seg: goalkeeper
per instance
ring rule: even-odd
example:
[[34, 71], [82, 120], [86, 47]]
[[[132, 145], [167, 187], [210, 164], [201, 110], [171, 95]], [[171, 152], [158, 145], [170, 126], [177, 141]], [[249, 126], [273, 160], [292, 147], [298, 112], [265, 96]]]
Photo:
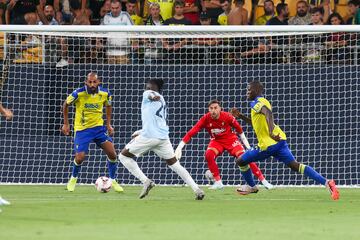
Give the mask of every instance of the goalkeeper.
[[[176, 158], [180, 160], [182, 153], [182, 149], [191, 139], [194, 135], [198, 133], [201, 129], [205, 128], [210, 135], [211, 139], [205, 154], [205, 158], [207, 162], [209, 169], [213, 175], [215, 182], [209, 189], [214, 190], [223, 189], [223, 184], [220, 175], [218, 166], [215, 160], [218, 156], [222, 154], [225, 149], [233, 156], [237, 158], [244, 153], [244, 149], [237, 136], [232, 130], [233, 127], [239, 135], [241, 140], [247, 149], [251, 149], [246, 137], [240, 125], [233, 116], [229, 113], [222, 111], [221, 105], [218, 100], [211, 100], [208, 104], [208, 108], [209, 112], [202, 117], [186, 135], [185, 135], [175, 151]], [[267, 189], [274, 188], [271, 184], [267, 182], [258, 166], [254, 164], [250, 164], [251, 170]]]
[[272, 107], [268, 100], [263, 97], [263, 85], [258, 81], [253, 81], [248, 85], [247, 94], [248, 99], [252, 101], [250, 104], [251, 108], [251, 119], [243, 115], [235, 108], [230, 111], [234, 116], [243, 120], [247, 123], [253, 126], [258, 142], [258, 148], [254, 149], [248, 151], [237, 159], [237, 163], [245, 180], [246, 180], [249, 186], [245, 186], [241, 188], [237, 189], [238, 193], [245, 195], [251, 193], [255, 193], [258, 191], [253, 180], [251, 172], [248, 164], [252, 163], [252, 162], [264, 160], [272, 156], [286, 165], [292, 170], [304, 175], [327, 187], [333, 200], [339, 200], [339, 193], [335, 184], [334, 180], [328, 180], [326, 179], [311, 167], [296, 161], [287, 144], [285, 133], [281, 130], [279, 126], [275, 125], [272, 112]]
[[[116, 192], [123, 192], [123, 188], [116, 182], [117, 162], [117, 155], [112, 140], [113, 139], [107, 135], [113, 135], [114, 131], [111, 125], [111, 116], [112, 112], [111, 101], [112, 96], [107, 89], [100, 87], [100, 81], [96, 73], [90, 72], [87, 76], [84, 87], [77, 89], [70, 95], [67, 98], [63, 105], [63, 109], [64, 123], [62, 127], [62, 132], [66, 135], [70, 135], [70, 127], [68, 117], [68, 106], [71, 104], [75, 104], [76, 110], [74, 128], [75, 132], [74, 137], [75, 158], [73, 164], [72, 174], [67, 186], [67, 190], [71, 192], [74, 191], [78, 176], [81, 166], [88, 152], [89, 144], [94, 141], [99, 147], [101, 147], [108, 157], [108, 161], [107, 164], [110, 178], [112, 181], [112, 186]], [[106, 127], [104, 126], [103, 113], [104, 104], [106, 108]]]

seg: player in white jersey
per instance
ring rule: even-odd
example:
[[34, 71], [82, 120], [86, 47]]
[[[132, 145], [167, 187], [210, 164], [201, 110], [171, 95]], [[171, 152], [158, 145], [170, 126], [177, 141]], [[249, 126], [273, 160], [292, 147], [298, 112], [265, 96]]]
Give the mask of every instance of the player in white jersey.
[[144, 90], [141, 109], [142, 117], [142, 129], [135, 132], [132, 134], [133, 139], [126, 145], [119, 155], [119, 159], [124, 166], [137, 178], [143, 183], [143, 188], [139, 197], [143, 199], [156, 184], [146, 176], [139, 167], [136, 161], [133, 160], [134, 157], [138, 157], [149, 151], [153, 151], [156, 155], [165, 160], [169, 167], [181, 177], [188, 186], [190, 186], [195, 193], [196, 200], [201, 200], [205, 197], [204, 193], [194, 181], [187, 170], [176, 160], [173, 148], [169, 138], [169, 128], [166, 122], [167, 110], [165, 101], [163, 97], [160, 93], [162, 87], [164, 83], [163, 80], [157, 79], [152, 79], [147, 82], [145, 92]]

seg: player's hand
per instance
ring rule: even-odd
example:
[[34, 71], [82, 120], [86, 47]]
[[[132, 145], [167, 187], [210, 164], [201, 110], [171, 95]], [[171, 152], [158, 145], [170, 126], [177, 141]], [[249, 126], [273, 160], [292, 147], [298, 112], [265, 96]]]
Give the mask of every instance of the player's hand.
[[160, 101], [160, 96], [154, 96], [153, 99], [153, 101]]
[[239, 118], [241, 114], [239, 110], [238, 109], [234, 107], [234, 108], [231, 109], [230, 112], [235, 118]]
[[111, 125], [107, 125], [107, 130], [109, 135], [112, 136], [113, 136], [114, 133], [114, 129]]
[[67, 124], [63, 124], [62, 128], [61, 129], [62, 133], [67, 136], [70, 134], [70, 126]]
[[282, 140], [279, 133], [278, 135], [271, 134], [270, 133], [270, 137], [274, 140], [278, 142]]
[[180, 160], [182, 156], [182, 150], [185, 145], [186, 144], [182, 141], [181, 141], [175, 151], [175, 158], [178, 160]]
[[5, 108], [3, 113], [3, 117], [4, 116], [6, 120], [11, 120], [13, 117], [13, 112], [10, 110], [6, 108]]

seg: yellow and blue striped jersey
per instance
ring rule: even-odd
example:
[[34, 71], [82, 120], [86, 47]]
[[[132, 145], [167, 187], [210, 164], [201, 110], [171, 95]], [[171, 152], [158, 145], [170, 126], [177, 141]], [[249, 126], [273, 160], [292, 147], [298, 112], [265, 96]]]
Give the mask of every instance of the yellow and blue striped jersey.
[[97, 92], [93, 94], [89, 94], [87, 90], [86, 86], [75, 90], [72, 94], [67, 97], [66, 102], [68, 105], [75, 104], [76, 109], [75, 116], [74, 131], [80, 131], [86, 129], [104, 125], [103, 114], [103, 106], [110, 106], [112, 97], [109, 91], [105, 88], [99, 87]]
[[[252, 125], [253, 127], [258, 140], [258, 145], [261, 151], [262, 150], [266, 150], [268, 147], [273, 145], [277, 143], [277, 142], [270, 137], [268, 124], [267, 124], [265, 115], [261, 113], [261, 110], [263, 106], [265, 106], [270, 110], [272, 111], [272, 107], [269, 101], [263, 97], [260, 96], [250, 103], [251, 109], [251, 117]], [[278, 135], [282, 138], [280, 139], [286, 140], [286, 134], [281, 130], [279, 126], [275, 125], [273, 132], [274, 135]]]

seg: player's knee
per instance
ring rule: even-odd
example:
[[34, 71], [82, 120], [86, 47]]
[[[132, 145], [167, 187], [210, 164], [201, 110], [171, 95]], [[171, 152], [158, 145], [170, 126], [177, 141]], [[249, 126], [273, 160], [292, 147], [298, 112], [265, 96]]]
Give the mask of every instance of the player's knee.
[[77, 165], [80, 165], [84, 162], [85, 158], [85, 153], [78, 153], [77, 155], [76, 153], [75, 159], [76, 160], [74, 160]]
[[297, 163], [299, 162], [293, 161], [289, 163], [288, 166], [290, 169], [296, 172], [300, 171], [299, 170], [299, 165], [301, 164]]
[[124, 148], [124, 150], [123, 148], [120, 154], [119, 153], [119, 158], [120, 160], [120, 155], [122, 155], [129, 158], [133, 158], [134, 156], [134, 155], [130, 153], [128, 149]]
[[107, 155], [109, 160], [109, 161], [114, 162], [118, 161], [117, 160], [117, 156], [116, 152], [112, 152]]
[[241, 167], [248, 165], [247, 164], [241, 157], [236, 159], [236, 164]]
[[166, 161], [167, 165], [171, 166], [172, 165], [176, 163], [177, 161], [177, 160], [175, 157], [167, 160]]

